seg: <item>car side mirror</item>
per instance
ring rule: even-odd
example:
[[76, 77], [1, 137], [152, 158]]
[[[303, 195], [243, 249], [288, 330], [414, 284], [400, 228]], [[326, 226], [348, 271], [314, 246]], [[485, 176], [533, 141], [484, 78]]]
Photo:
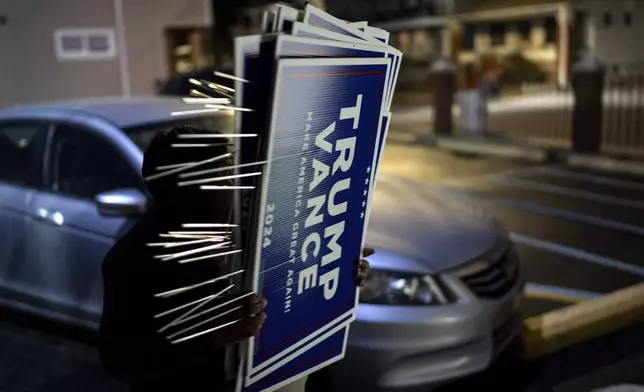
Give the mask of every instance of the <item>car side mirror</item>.
[[100, 215], [112, 217], [124, 217], [140, 215], [146, 211], [148, 204], [148, 199], [145, 194], [138, 190], [133, 188], [128, 188], [104, 192], [97, 195], [95, 201]]

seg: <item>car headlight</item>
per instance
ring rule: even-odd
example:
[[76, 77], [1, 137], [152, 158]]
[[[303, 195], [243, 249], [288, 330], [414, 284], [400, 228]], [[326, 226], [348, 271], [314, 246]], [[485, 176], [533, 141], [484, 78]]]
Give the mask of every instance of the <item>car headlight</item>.
[[416, 275], [378, 270], [371, 267], [367, 275], [364, 286], [360, 290], [360, 303], [391, 305], [440, 305], [452, 302], [452, 297], [442, 283], [435, 277], [428, 275]]

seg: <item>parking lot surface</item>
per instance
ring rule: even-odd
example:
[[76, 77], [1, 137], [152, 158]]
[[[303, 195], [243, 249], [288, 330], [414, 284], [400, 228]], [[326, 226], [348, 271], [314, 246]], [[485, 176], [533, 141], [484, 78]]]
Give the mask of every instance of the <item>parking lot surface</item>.
[[456, 155], [438, 150], [400, 145], [389, 145], [381, 168], [383, 175], [411, 180], [415, 186], [441, 187], [459, 194], [465, 194], [492, 210], [517, 246], [527, 284], [527, 299], [524, 304], [526, 316], [533, 316], [573, 303], [596, 297], [644, 281], [644, 262], [641, 256], [644, 252], [644, 179], [627, 175], [609, 174], [569, 168], [562, 165], [541, 165], [515, 161]]
[[[381, 170], [382, 176], [393, 176], [417, 187], [435, 187], [470, 196], [492, 210], [517, 245], [527, 283], [527, 296], [523, 306], [527, 316], [534, 316], [641, 282], [644, 276], [644, 180], [633, 176], [600, 173], [552, 165], [540, 165], [514, 161], [460, 156], [424, 147], [391, 143], [385, 152]], [[0, 392], [125, 391], [125, 387], [108, 379], [101, 369], [97, 356], [95, 335], [1, 310], [0, 333]], [[494, 390], [523, 391], [567, 391], [576, 389], [552, 389], [557, 385], [580, 385], [576, 378], [585, 378], [590, 370], [604, 368], [630, 355], [630, 350], [639, 349], [635, 338], [642, 333], [641, 328], [567, 350], [544, 362], [523, 363], [504, 356], [491, 370], [475, 377], [442, 387], [445, 391], [468, 390], [473, 385], [487, 385]], [[597, 350], [607, 350], [611, 346], [614, 351], [602, 361], [590, 364], [585, 358]], [[502, 381], [509, 363], [515, 363], [516, 381]], [[554, 371], [576, 363], [570, 374], [562, 375]], [[629, 359], [628, 366], [633, 367], [639, 359]]]

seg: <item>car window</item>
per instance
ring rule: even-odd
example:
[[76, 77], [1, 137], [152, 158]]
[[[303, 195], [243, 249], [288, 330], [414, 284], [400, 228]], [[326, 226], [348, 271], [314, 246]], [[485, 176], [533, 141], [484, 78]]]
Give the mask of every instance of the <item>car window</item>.
[[37, 123], [21, 122], [19, 123], [0, 123], [0, 181], [4, 181], [21, 185], [32, 186], [39, 186], [42, 178], [42, 162], [48, 124], [44, 123]]
[[82, 128], [65, 124], [60, 124], [56, 128], [51, 149], [50, 176], [50, 186], [54, 191], [79, 198], [92, 199], [99, 193], [124, 188], [135, 188], [142, 189], [141, 179], [129, 165], [122, 154], [111, 144], [102, 138]]
[[188, 125], [193, 127], [215, 131], [225, 134], [234, 133], [234, 116], [224, 115], [211, 115], [209, 116], [197, 117], [182, 121], [163, 122], [127, 128], [123, 129], [126, 135], [143, 151], [147, 150], [152, 140], [158, 133], [177, 126]]

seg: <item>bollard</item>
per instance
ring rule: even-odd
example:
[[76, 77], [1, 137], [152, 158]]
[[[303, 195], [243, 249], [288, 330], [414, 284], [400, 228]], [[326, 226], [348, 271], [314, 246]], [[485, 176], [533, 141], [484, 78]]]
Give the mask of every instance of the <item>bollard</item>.
[[575, 64], [573, 71], [574, 109], [573, 110], [572, 139], [572, 148], [574, 152], [583, 153], [596, 153], [600, 152], [601, 147], [603, 120], [603, 96], [605, 71], [603, 66], [593, 58], [587, 57]]
[[447, 60], [442, 59], [435, 62], [431, 68], [431, 76], [434, 93], [434, 133], [442, 135], [451, 135], [453, 132], [452, 108], [456, 86], [456, 68]]

